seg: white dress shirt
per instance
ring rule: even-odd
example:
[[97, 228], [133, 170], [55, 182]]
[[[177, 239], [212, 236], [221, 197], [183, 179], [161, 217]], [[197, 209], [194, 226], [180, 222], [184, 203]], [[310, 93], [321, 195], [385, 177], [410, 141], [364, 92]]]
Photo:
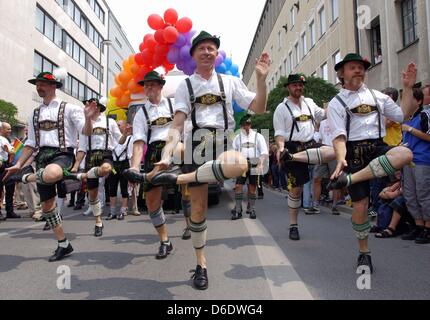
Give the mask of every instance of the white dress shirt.
[[9, 151], [13, 151], [13, 147], [7, 138], [0, 136], [0, 161], [4, 161], [2, 162], [8, 161], [9, 155], [9, 154], [5, 147], [6, 146]]
[[266, 141], [263, 136], [259, 133], [251, 129], [247, 135], [245, 131], [241, 129], [239, 134], [235, 138], [233, 141], [233, 149], [241, 153], [245, 158], [250, 159], [260, 158], [260, 156], [265, 155], [269, 155]]
[[[311, 119], [305, 122], [297, 122], [299, 132], [293, 124], [293, 120], [286, 106], [287, 101], [295, 119], [296, 118], [305, 115], [310, 115], [309, 108], [315, 121], [322, 121], [325, 117], [325, 112], [323, 108], [318, 107], [312, 99], [301, 97], [301, 106], [297, 105], [287, 98], [285, 98], [283, 103], [279, 104], [274, 114], [273, 125], [274, 123], [275, 136], [283, 136], [287, 142], [289, 141], [291, 134], [291, 130], [294, 130], [291, 141], [306, 142], [313, 140], [315, 129]], [[302, 100], [305, 99], [306, 103]]]
[[[136, 115], [134, 119], [133, 126], [133, 134], [134, 142], [142, 141], [146, 144], [150, 144], [157, 141], [167, 141], [168, 137], [168, 133], [170, 128], [172, 124], [172, 120], [162, 125], [151, 125], [151, 138], [148, 142], [148, 121], [142, 108], [140, 108]], [[170, 110], [168, 99], [162, 98], [158, 106], [153, 104], [148, 100], [146, 101], [145, 106], [151, 123], [157, 120], [163, 118], [172, 119], [172, 114]], [[173, 116], [175, 112], [175, 106], [172, 101]]]
[[[81, 133], [85, 123], [84, 108], [67, 103], [65, 109], [64, 121], [65, 131], [65, 143], [67, 148], [76, 148], [79, 133]], [[48, 106], [41, 104], [40, 109], [39, 122], [48, 121], [57, 122], [59, 109], [62, 99], [55, 98]], [[58, 130], [45, 131], [41, 129], [40, 132], [40, 147], [54, 147], [59, 148], [60, 144], [59, 141]], [[28, 120], [29, 125], [28, 128], [28, 138], [25, 145], [36, 149], [35, 129], [33, 123], [34, 110]]]
[[[350, 129], [348, 141], [357, 141], [379, 139], [379, 120], [378, 113], [374, 112], [367, 115], [362, 115], [354, 114], [351, 116]], [[381, 114], [381, 137], [385, 137], [386, 133], [385, 122], [385, 117], [395, 122], [403, 123], [404, 119], [404, 115], [402, 109], [388, 96], [378, 91], [374, 90]], [[347, 136], [347, 130], [346, 126], [347, 120], [347, 111], [337, 99], [333, 98], [329, 104], [327, 117], [333, 134], [332, 138], [335, 139], [342, 135]], [[365, 84], [357, 91], [350, 91], [343, 88], [339, 94], [350, 110], [354, 109], [359, 106], [364, 104], [366, 105], [375, 106], [375, 101], [370, 91]]]
[[[243, 82], [239, 78], [226, 75], [221, 75], [223, 81], [226, 98], [226, 103], [228, 123], [228, 129], [233, 130], [235, 129], [234, 111], [232, 101], [236, 101], [241, 108], [247, 110], [257, 94], [249, 91]], [[225, 129], [223, 106], [221, 102], [209, 106], [196, 103], [196, 121], [199, 128], [206, 128]], [[217, 75], [214, 70], [211, 78], [207, 80], [196, 73], [189, 77], [192, 85], [195, 97], [197, 98], [207, 94], [213, 94], [221, 97], [220, 88]], [[192, 106], [190, 101], [190, 97], [186, 81], [182, 81], [177, 89], [175, 97], [176, 112], [179, 111], [184, 113], [191, 119]]]
[[133, 146], [134, 140], [132, 136], [128, 136], [124, 144], [117, 144], [117, 145], [114, 149], [113, 153], [113, 157], [114, 161], [123, 161], [127, 159], [131, 159], [133, 151]]
[[[93, 133], [91, 137], [91, 146], [92, 150], [106, 150], [106, 133], [94, 134], [95, 131], [98, 131], [98, 129], [102, 129], [102, 131], [106, 131], [107, 124], [107, 120], [106, 115], [102, 113], [93, 124]], [[108, 118], [109, 127], [108, 148], [109, 151], [112, 151], [118, 143], [122, 136], [118, 126], [115, 120]], [[89, 137], [80, 133], [79, 151], [85, 152], [89, 151]]]

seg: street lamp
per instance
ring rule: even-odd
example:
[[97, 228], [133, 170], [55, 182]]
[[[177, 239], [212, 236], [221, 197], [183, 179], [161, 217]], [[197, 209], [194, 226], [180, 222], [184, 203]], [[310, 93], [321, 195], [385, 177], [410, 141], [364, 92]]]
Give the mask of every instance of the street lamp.
[[99, 86], [99, 94], [100, 98], [102, 95], [102, 89], [101, 91], [102, 85], [102, 79], [104, 78], [104, 74], [102, 72], [102, 52], [104, 48], [104, 46], [109, 46], [113, 44], [113, 43], [111, 40], [107, 39], [100, 42], [100, 52], [99, 61], [100, 67]]

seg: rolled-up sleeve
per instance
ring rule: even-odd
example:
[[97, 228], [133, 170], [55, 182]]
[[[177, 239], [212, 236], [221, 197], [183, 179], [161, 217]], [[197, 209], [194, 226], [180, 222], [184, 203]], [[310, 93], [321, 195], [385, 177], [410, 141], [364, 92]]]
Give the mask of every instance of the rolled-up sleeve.
[[88, 149], [88, 136], [82, 134], [82, 132], [79, 132], [79, 146], [78, 151], [80, 151], [86, 153]]
[[260, 155], [269, 155], [267, 144], [267, 143], [263, 135], [259, 134], [258, 135], [258, 149], [260, 153]]
[[242, 80], [236, 77], [231, 77], [231, 78], [233, 82], [233, 99], [241, 108], [245, 110], [249, 109], [250, 106], [256, 96], [256, 93], [249, 91], [245, 84], [244, 84]]
[[120, 130], [115, 120], [111, 119], [109, 119], [110, 126], [110, 130], [112, 131], [113, 138], [115, 142], [115, 144], [119, 143], [119, 142], [122, 137], [121, 131]]
[[71, 110], [70, 111], [70, 120], [71, 118], [73, 124], [79, 133], [81, 133], [85, 124], [85, 117], [83, 108], [80, 107], [75, 105], [70, 105]]
[[182, 81], [178, 87], [175, 94], [175, 109], [174, 107], [175, 112], [181, 112], [187, 115], [191, 112], [190, 99], [188, 89], [185, 81]]
[[347, 137], [346, 124], [346, 112], [343, 106], [340, 106], [336, 101], [332, 100], [329, 104], [327, 112], [327, 118], [329, 125], [332, 130], [332, 136], [333, 140], [342, 135], [346, 137]]
[[287, 139], [286, 128], [286, 124], [285, 111], [284, 113], [285, 108], [281, 103], [276, 109], [275, 114], [274, 112], [273, 122], [275, 134], [274, 135], [275, 137], [279, 136], [283, 136], [286, 140]]
[[384, 116], [385, 116], [390, 120], [395, 121], [393, 122], [403, 123], [404, 121], [404, 115], [403, 111], [392, 99], [392, 98], [381, 93], [378, 93], [378, 94], [377, 98], [382, 100], [382, 103], [384, 112]]
[[147, 138], [147, 130], [148, 132], [147, 123], [147, 119], [145, 118], [144, 113], [142, 109], [139, 109], [139, 110], [134, 118], [133, 125], [133, 139], [134, 139], [133, 143], [135, 143], [139, 141], [143, 141], [146, 145], [148, 143]]
[[[25, 143], [25, 146], [33, 148], [36, 148], [36, 142], [34, 126], [33, 121], [33, 113], [28, 119], [28, 137]], [[34, 114], [34, 111], [33, 112]]]

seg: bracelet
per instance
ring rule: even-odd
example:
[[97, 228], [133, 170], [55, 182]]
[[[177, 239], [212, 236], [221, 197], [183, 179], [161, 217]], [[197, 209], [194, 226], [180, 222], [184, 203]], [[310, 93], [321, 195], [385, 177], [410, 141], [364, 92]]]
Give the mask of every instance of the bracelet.
[[413, 133], [413, 129], [415, 128], [412, 127], [410, 128], [409, 128], [408, 132], [411, 133]]

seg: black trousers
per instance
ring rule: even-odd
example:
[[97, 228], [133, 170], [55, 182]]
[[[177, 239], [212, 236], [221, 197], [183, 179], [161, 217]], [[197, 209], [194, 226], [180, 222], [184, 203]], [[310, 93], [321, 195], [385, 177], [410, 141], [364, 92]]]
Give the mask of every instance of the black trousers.
[[0, 191], [3, 191], [3, 186], [5, 190], [6, 214], [9, 215], [13, 214], [14, 210], [13, 209], [13, 204], [15, 189], [15, 183], [13, 184], [7, 185], [3, 185], [2, 179], [5, 174], [5, 170], [7, 166], [8, 165], [3, 164], [3, 166], [0, 170]]

